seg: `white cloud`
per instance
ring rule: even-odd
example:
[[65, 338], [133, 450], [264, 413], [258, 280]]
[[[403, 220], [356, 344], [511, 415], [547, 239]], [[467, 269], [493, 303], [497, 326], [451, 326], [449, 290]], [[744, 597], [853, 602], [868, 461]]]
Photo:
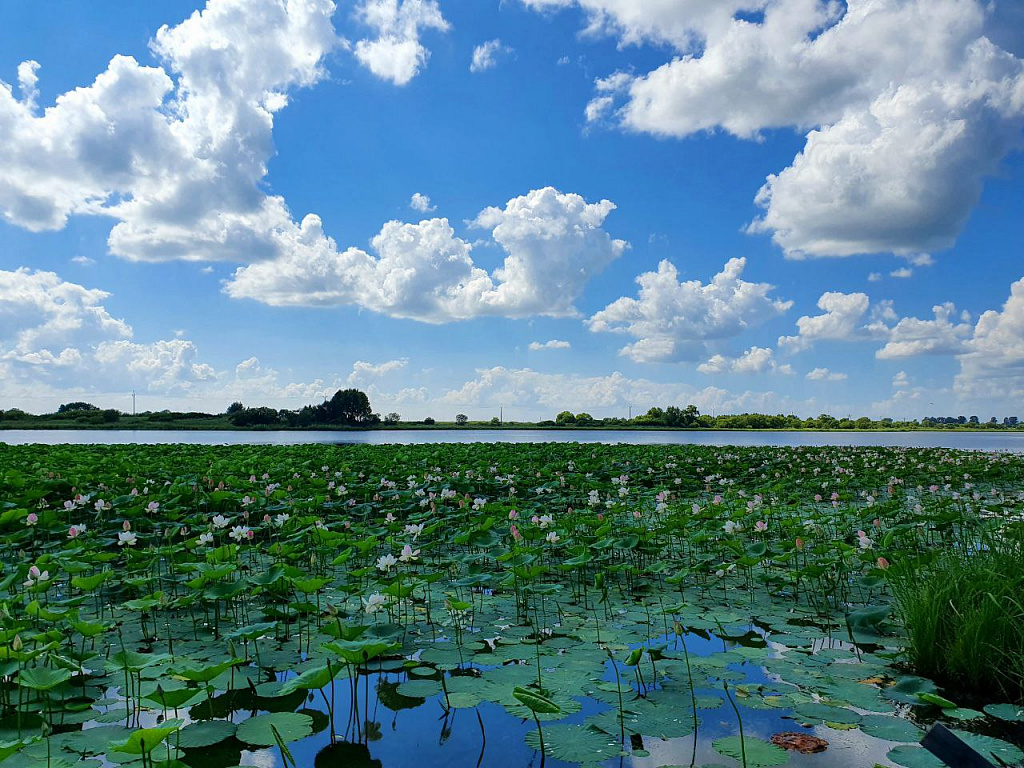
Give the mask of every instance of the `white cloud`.
[[530, 343], [528, 347], [531, 351], [566, 349], [571, 349], [571, 342], [555, 339], [544, 342], [539, 342], [535, 341]]
[[1020, 142], [1020, 132], [1024, 124], [1024, 64], [980, 39], [963, 52], [966, 62], [960, 71], [948, 73], [945, 80], [893, 85], [864, 108], [850, 108], [838, 121], [809, 134], [806, 147], [789, 168], [769, 178], [756, 199], [766, 213], [752, 225], [752, 231], [769, 232], [790, 257], [838, 256], [887, 251], [903, 254], [951, 247], [981, 194], [983, 178], [996, 172], [1003, 157]]
[[470, 72], [475, 73], [483, 72], [496, 66], [498, 57], [502, 54], [506, 53], [510, 53], [512, 49], [502, 44], [500, 39], [496, 38], [485, 42], [475, 47], [472, 54], [472, 58], [470, 66]]
[[752, 283], [740, 279], [747, 260], [740, 258], [728, 261], [721, 271], [706, 285], [697, 280], [681, 282], [676, 267], [667, 260], [660, 262], [657, 272], [642, 273], [636, 280], [640, 287], [638, 298], [621, 297], [586, 321], [591, 331], [621, 333], [637, 339], [619, 352], [638, 362], [670, 361], [693, 358], [706, 350], [709, 343], [733, 337], [787, 311], [793, 303], [769, 297], [774, 287], [766, 283]]
[[810, 348], [818, 341], [859, 341], [882, 338], [888, 334], [888, 328], [884, 323], [897, 319], [890, 305], [884, 302], [877, 305], [869, 317], [870, 299], [865, 293], [826, 292], [819, 298], [817, 305], [824, 313], [814, 316], [803, 316], [797, 320], [798, 335], [779, 337], [778, 346], [792, 353], [803, 351]]
[[436, 398], [432, 403], [460, 408], [478, 407], [497, 410], [498, 405], [504, 405], [506, 418], [552, 418], [555, 413], [566, 408], [576, 411], [585, 410], [597, 416], [626, 414], [628, 407], [632, 404], [634, 414], [655, 406], [695, 404], [702, 412], [795, 412], [812, 412], [817, 405], [813, 399], [796, 401], [772, 392], [751, 392], [733, 393], [717, 387], [693, 388], [687, 385], [628, 378], [618, 371], [606, 376], [589, 377], [572, 374], [545, 373], [532, 370], [495, 367], [477, 371], [476, 377]]
[[97, 263], [96, 262], [95, 259], [82, 255], [77, 255], [71, 259], [71, 262], [80, 266], [91, 266]]
[[[39, 115], [30, 99], [16, 100], [8, 86], [0, 85], [0, 212], [8, 221], [33, 231], [62, 229], [71, 215], [100, 214], [116, 220], [108, 240], [110, 251], [126, 259], [152, 261], [171, 259], [247, 261], [273, 257], [294, 240], [298, 229], [282, 198], [266, 194], [264, 182], [272, 149], [273, 116], [287, 104], [290, 90], [311, 85], [323, 77], [322, 60], [339, 43], [330, 21], [335, 8], [332, 0], [212, 0], [177, 26], [160, 28], [150, 46], [163, 66], [143, 66], [130, 56], [115, 56], [92, 84], [62, 94]], [[27, 80], [21, 75], [23, 95]]]
[[362, 0], [356, 10], [356, 15], [361, 21], [375, 30], [377, 38], [359, 40], [355, 47], [356, 58], [376, 76], [402, 86], [408, 84], [426, 64], [430, 54], [420, 41], [420, 30], [431, 29], [445, 32], [451, 27], [443, 16], [436, 0]]
[[831, 371], [827, 368], [822, 367], [818, 367], [806, 374], [805, 378], [814, 381], [842, 381], [848, 379], [848, 375], [845, 373]]
[[876, 352], [876, 357], [880, 359], [897, 359], [928, 355], [940, 355], [957, 354], [964, 350], [965, 339], [970, 338], [973, 330], [968, 312], [959, 313], [960, 323], [955, 322], [957, 314], [955, 307], [951, 302], [933, 307], [934, 320], [926, 320], [910, 317], [903, 318], [890, 330], [886, 345]]
[[337, 376], [305, 382], [293, 381], [251, 356], [229, 371], [220, 371], [200, 359], [198, 347], [179, 330], [172, 339], [143, 342], [132, 340], [133, 328], [124, 320], [115, 318], [103, 304], [111, 294], [65, 281], [53, 273], [20, 269], [12, 271], [0, 270], [0, 386], [5, 398], [4, 407], [18, 406], [34, 412], [53, 410], [59, 403], [83, 398], [108, 407], [127, 408], [126, 393], [138, 391], [140, 409], [221, 410], [233, 399], [292, 408], [316, 401], [353, 380], [377, 379], [406, 365], [404, 358], [375, 365], [359, 361], [354, 364], [348, 381]]
[[199, 361], [194, 343], [183, 339], [163, 340], [145, 344], [131, 341], [132, 329], [125, 321], [112, 316], [102, 303], [111, 296], [107, 292], [64, 281], [54, 273], [19, 269], [14, 271], [0, 270], [0, 380], [6, 389], [28, 391], [38, 388], [81, 388], [104, 391], [136, 388], [157, 391], [186, 390], [215, 376], [213, 368]]
[[929, 253], [912, 253], [908, 254], [902, 254], [903, 258], [909, 261], [913, 266], [920, 267], [932, 266], [936, 263], [934, 259]]
[[910, 377], [908, 375], [905, 371], [899, 371], [894, 376], [892, 380], [892, 387], [899, 389], [909, 387], [911, 383]]
[[890, 277], [900, 279], [906, 279], [912, 277], [914, 273], [913, 269], [907, 267], [903, 267], [892, 271], [889, 274]]
[[402, 358], [388, 361], [379, 364], [375, 364], [364, 361], [355, 361], [352, 371], [348, 377], [347, 382], [350, 386], [357, 386], [366, 384], [374, 379], [378, 379], [392, 373], [406, 368], [408, 364], [408, 358]]
[[394, 316], [438, 323], [487, 315], [522, 317], [537, 315], [576, 316], [574, 303], [591, 277], [624, 252], [629, 244], [612, 238], [601, 228], [605, 218], [615, 207], [609, 200], [589, 204], [578, 195], [561, 193], [549, 186], [510, 200], [504, 208], [485, 208], [471, 224], [487, 230], [506, 253], [503, 265], [490, 274], [473, 263], [471, 244], [456, 236], [447, 219], [428, 219], [414, 225], [388, 221], [371, 243], [376, 257], [354, 247], [340, 253], [334, 241], [323, 234], [318, 217], [307, 216], [294, 243], [283, 258], [239, 268], [224, 288], [231, 297], [253, 299], [272, 305], [326, 306], [351, 304]]
[[683, 50], [709, 32], [727, 26], [737, 11], [754, 10], [765, 5], [765, 0], [644, 0], [640, 3], [636, 0], [520, 0], [526, 7], [541, 11], [552, 11], [579, 6], [587, 15], [586, 35], [611, 35], [620, 37], [624, 45], [637, 45], [645, 42], [666, 43]]
[[1003, 406], [1024, 398], [1024, 278], [1012, 284], [1010, 295], [1001, 310], [988, 310], [980, 316], [974, 328], [972, 337], [963, 345], [964, 352], [959, 358], [961, 368], [953, 387], [960, 397], [978, 400], [983, 399]]
[[34, 112], [36, 108], [36, 103], [38, 96], [38, 71], [40, 67], [39, 63], [33, 60], [28, 60], [20, 63], [17, 69], [18, 82], [21, 95], [21, 100], [29, 112]]
[[698, 371], [705, 374], [759, 374], [769, 372], [777, 372], [788, 375], [793, 373], [792, 367], [787, 364], [779, 366], [774, 357], [773, 349], [754, 346], [744, 352], [738, 357], [732, 358], [719, 354], [715, 354], [708, 360], [697, 367]]
[[988, 6], [978, 0], [757, 0], [521, 0], [538, 11], [578, 6], [588, 14], [588, 33], [617, 35], [623, 44], [650, 42], [672, 46], [673, 59], [645, 75], [622, 71], [597, 81], [595, 97], [585, 112], [589, 121], [610, 119], [628, 131], [678, 137], [721, 129], [741, 138], [757, 139], [763, 131], [786, 126], [808, 131], [806, 146], [790, 167], [770, 177], [756, 198], [765, 213], [751, 225], [751, 231], [768, 233], [793, 258], [879, 252], [918, 253], [951, 246], [980, 195], [982, 181], [1019, 142], [1024, 119], [1024, 62], [992, 44], [985, 35]]
[[436, 206], [432, 205], [430, 197], [418, 192], [412, 195], [409, 206], [412, 209], [422, 213], [429, 213], [436, 210]]
[[878, 272], [871, 272], [868, 276], [868, 282], [880, 282], [883, 278], [882, 274]]

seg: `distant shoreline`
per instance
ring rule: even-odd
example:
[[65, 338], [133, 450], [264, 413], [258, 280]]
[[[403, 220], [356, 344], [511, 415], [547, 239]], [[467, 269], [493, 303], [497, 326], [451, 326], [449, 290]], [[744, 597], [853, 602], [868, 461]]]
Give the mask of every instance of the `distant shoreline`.
[[130, 426], [119, 424], [0, 424], [0, 434], [9, 431], [108, 431], [142, 432], [153, 431], [290, 433], [319, 432], [359, 433], [403, 431], [511, 431], [560, 432], [575, 431], [598, 432], [660, 432], [741, 433], [785, 432], [798, 433], [878, 433], [955, 432], [984, 434], [1024, 432], [1024, 425], [1010, 427], [1002, 425], [987, 427], [953, 425], [949, 426], [922, 427], [835, 428], [831, 429], [782, 427], [747, 428], [643, 426], [637, 425], [615, 426], [593, 425], [544, 425], [512, 422], [500, 425], [478, 424], [457, 425], [453, 423], [380, 425], [368, 427], [329, 425], [315, 425], [307, 427], [258, 426], [242, 427], [229, 424], [215, 426], [173, 423], [150, 423]]

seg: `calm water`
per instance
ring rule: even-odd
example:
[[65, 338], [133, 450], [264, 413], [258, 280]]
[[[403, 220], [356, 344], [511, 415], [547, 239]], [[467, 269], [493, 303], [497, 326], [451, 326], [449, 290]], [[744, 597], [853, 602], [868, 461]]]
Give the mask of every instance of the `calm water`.
[[0, 432], [0, 443], [89, 444], [264, 444], [283, 445], [317, 443], [340, 444], [411, 444], [501, 442], [509, 443], [562, 442], [629, 444], [772, 446], [822, 446], [829, 445], [957, 448], [967, 450], [1024, 452], [1024, 432], [808, 432], [764, 431], [703, 432], [671, 431], [507, 430], [398, 430], [355, 432], [321, 431], [292, 432], [198, 431], [176, 430], [5, 430]]

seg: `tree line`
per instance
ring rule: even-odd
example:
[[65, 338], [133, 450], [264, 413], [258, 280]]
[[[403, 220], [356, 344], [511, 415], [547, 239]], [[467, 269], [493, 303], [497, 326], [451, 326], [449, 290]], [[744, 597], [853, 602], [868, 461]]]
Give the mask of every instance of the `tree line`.
[[[16, 409], [0, 410], [0, 422], [7, 426], [61, 426], [111, 428], [124, 418], [132, 426], [169, 426], [213, 429], [226, 427], [295, 429], [321, 427], [372, 428], [382, 426], [435, 426], [435, 420], [429, 417], [416, 421], [404, 421], [396, 411], [381, 415], [374, 412], [366, 392], [353, 388], [339, 390], [324, 401], [293, 410], [263, 406], [249, 407], [235, 401], [221, 415], [201, 412], [149, 411], [131, 417], [115, 409], [102, 409], [88, 402], [76, 401], [62, 404], [55, 413], [35, 415]], [[689, 429], [786, 430], [957, 429], [1021, 429], [1017, 417], [1010, 416], [983, 421], [976, 416], [939, 417], [929, 416], [916, 420], [873, 419], [868, 417], [835, 417], [828, 414], [805, 418], [794, 415], [749, 413], [716, 415], [703, 414], [693, 404], [685, 406], [652, 407], [647, 412], [632, 418], [613, 417], [597, 418], [586, 412], [561, 411], [552, 419], [535, 422], [514, 422], [515, 427], [568, 428], [628, 428], [633, 427]], [[487, 421], [471, 421], [465, 413], [457, 413], [453, 419], [456, 427], [490, 427], [511, 426], [495, 417]]]

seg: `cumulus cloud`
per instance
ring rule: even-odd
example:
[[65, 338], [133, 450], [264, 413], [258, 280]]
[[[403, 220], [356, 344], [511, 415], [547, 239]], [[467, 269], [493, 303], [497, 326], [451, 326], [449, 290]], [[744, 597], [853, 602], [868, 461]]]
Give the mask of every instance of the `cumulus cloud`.
[[356, 10], [357, 17], [376, 32], [376, 38], [359, 40], [355, 47], [356, 58], [376, 76], [400, 86], [408, 84], [426, 64], [430, 54], [420, 41], [420, 31], [430, 29], [446, 31], [451, 27], [443, 16], [436, 0], [362, 0]]
[[379, 364], [375, 364], [364, 361], [355, 361], [352, 371], [348, 377], [347, 382], [350, 386], [357, 386], [405, 368], [408, 364], [408, 358], [402, 358], [388, 361]]
[[412, 195], [409, 206], [412, 209], [422, 213], [429, 213], [436, 210], [436, 206], [432, 205], [431, 198], [428, 196], [417, 192]]
[[484, 209], [471, 224], [476, 228], [487, 229], [506, 254], [503, 265], [490, 274], [473, 263], [472, 245], [457, 236], [447, 219], [435, 218], [412, 224], [389, 221], [371, 242], [376, 257], [356, 247], [339, 252], [335, 242], [323, 234], [318, 217], [306, 216], [295, 241], [282, 258], [239, 268], [224, 288], [234, 298], [248, 298], [272, 305], [328, 306], [349, 304], [399, 317], [439, 323], [487, 315], [522, 317], [535, 315], [576, 316], [574, 303], [589, 280], [629, 247], [624, 241], [613, 239], [602, 228], [605, 218], [616, 206], [606, 200], [590, 204], [576, 194], [564, 194], [549, 187], [512, 199], [504, 206]]
[[554, 339], [544, 342], [535, 341], [530, 343], [528, 349], [532, 351], [566, 349], [572, 348], [570, 342], [563, 340]]
[[251, 357], [237, 364], [233, 370], [218, 370], [202, 360], [197, 345], [177, 330], [174, 338], [143, 342], [134, 339], [131, 324], [112, 315], [103, 303], [111, 297], [108, 292], [65, 281], [52, 272], [20, 270], [0, 270], [0, 385], [7, 407], [14, 405], [35, 411], [51, 409], [70, 399], [86, 399], [111, 407], [125, 407], [125, 394], [135, 389], [143, 398], [139, 406], [146, 409], [219, 410], [234, 400], [294, 408], [312, 402], [355, 381], [376, 380], [407, 365], [407, 360], [394, 360], [375, 365], [357, 360], [348, 379], [337, 376], [298, 382]]
[[887, 321], [896, 321], [896, 315], [890, 304], [885, 302], [876, 305], [869, 316], [870, 297], [863, 293], [826, 292], [819, 299], [816, 306], [824, 312], [820, 315], [803, 316], [797, 320], [798, 334], [794, 336], [783, 336], [778, 339], [779, 348], [794, 353], [810, 349], [817, 341], [860, 341], [883, 338], [888, 334]]
[[502, 54], [511, 52], [512, 49], [502, 44], [501, 39], [493, 39], [479, 45], [474, 48], [470, 66], [470, 72], [475, 73], [483, 72], [496, 66], [498, 57]]
[[504, 404], [506, 415], [511, 411], [522, 417], [548, 418], [564, 408], [584, 409], [596, 415], [624, 415], [630, 405], [642, 411], [654, 406], [695, 404], [701, 411], [734, 412], [811, 412], [815, 407], [814, 399], [797, 401], [770, 391], [733, 393], [718, 387], [693, 388], [685, 384], [657, 382], [640, 378], [628, 378], [618, 371], [606, 376], [586, 376], [540, 372], [530, 369], [515, 369], [500, 366], [476, 371], [476, 377], [455, 388], [449, 390], [432, 402], [439, 405], [494, 408]]
[[620, 353], [640, 363], [692, 359], [707, 349], [709, 343], [731, 338], [786, 312], [793, 303], [768, 296], [775, 287], [766, 283], [751, 283], [740, 278], [747, 262], [742, 258], [733, 258], [705, 285], [698, 280], [680, 281], [677, 268], [666, 259], [660, 263], [657, 272], [645, 272], [635, 279], [640, 288], [637, 298], [621, 297], [586, 321], [591, 331], [617, 333], [630, 336], [637, 340], [620, 349]]
[[778, 372], [784, 374], [793, 374], [792, 368], [789, 364], [779, 365], [774, 358], [774, 353], [772, 349], [753, 346], [736, 358], [727, 357], [721, 354], [715, 354], [708, 360], [697, 367], [698, 371], [705, 374], [759, 374], [769, 372]]
[[64, 281], [56, 273], [19, 269], [14, 271], [0, 270], [0, 379], [5, 387], [14, 389], [41, 386], [128, 390], [134, 388], [163, 391], [185, 390], [215, 377], [215, 369], [199, 361], [195, 344], [183, 338], [143, 344], [132, 341], [133, 331], [128, 323], [111, 315], [103, 303], [111, 294]]
[[963, 354], [959, 356], [960, 370], [953, 384], [957, 394], [964, 398], [992, 400], [1003, 404], [1024, 397], [1024, 278], [1012, 284], [1010, 295], [1000, 310], [988, 310], [980, 316], [973, 330], [973, 336], [963, 344]]
[[959, 313], [951, 302], [933, 307], [934, 320], [926, 320], [910, 317], [902, 318], [889, 332], [887, 344], [875, 353], [878, 359], [896, 359], [928, 355], [941, 355], [956, 354], [965, 350], [965, 340], [971, 337], [973, 329], [970, 316], [966, 311]]
[[848, 375], [845, 373], [831, 371], [827, 368], [823, 367], [817, 367], [806, 374], [805, 379], [813, 381], [842, 381], [848, 379]]
[[295, 240], [298, 228], [281, 197], [266, 193], [263, 183], [273, 151], [272, 132], [275, 114], [287, 104], [290, 90], [312, 85], [323, 77], [322, 59], [339, 43], [330, 20], [335, 7], [331, 0], [211, 0], [179, 25], [161, 27], [150, 46], [162, 66], [143, 66], [132, 57], [117, 55], [93, 83], [62, 94], [39, 115], [35, 108], [35, 67], [20, 68], [22, 99], [15, 98], [10, 87], [0, 83], [0, 209], [5, 220], [33, 231], [62, 229], [71, 215], [105, 215], [116, 221], [107, 241], [111, 252], [131, 260], [250, 260], [273, 257]]
[[770, 176], [755, 200], [765, 210], [749, 230], [770, 234], [791, 258], [842, 256], [872, 252], [919, 253], [951, 246], [979, 197], [983, 180], [1019, 142], [1024, 119], [1024, 62], [990, 42], [985, 29], [988, 6], [980, 0], [766, 0], [681, 0], [641, 3], [624, 0], [520, 0], [531, 9], [548, 10], [578, 6], [588, 15], [587, 33], [616, 35], [623, 44], [650, 42], [671, 46], [673, 59], [645, 74], [620, 72], [599, 79], [586, 114], [589, 121], [610, 120], [626, 130], [675, 137], [722, 129], [743, 139], [758, 139], [765, 130], [788, 127], [809, 131], [805, 147], [789, 168]]

